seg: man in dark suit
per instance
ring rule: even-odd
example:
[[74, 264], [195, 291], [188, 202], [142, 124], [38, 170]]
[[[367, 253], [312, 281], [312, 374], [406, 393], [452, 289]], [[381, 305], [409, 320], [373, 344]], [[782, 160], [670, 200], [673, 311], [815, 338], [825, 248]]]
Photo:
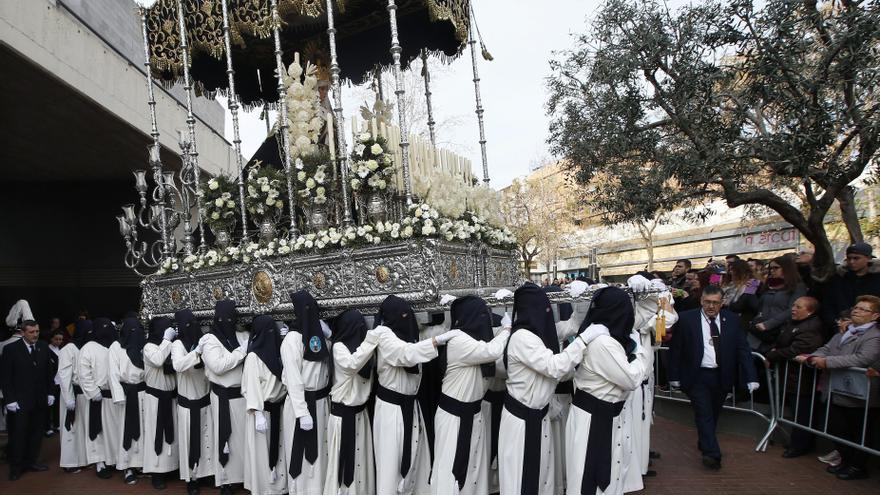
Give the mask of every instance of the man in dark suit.
[[49, 370], [49, 350], [45, 342], [39, 341], [39, 325], [30, 319], [21, 324], [22, 339], [5, 346], [0, 364], [0, 377], [9, 423], [9, 434], [8, 457], [10, 467], [9, 480], [17, 480], [24, 471], [46, 471], [48, 467], [37, 462], [49, 407], [54, 403], [54, 397], [50, 393], [51, 378]]
[[721, 452], [716, 436], [716, 426], [725, 396], [735, 386], [738, 377], [740, 384], [745, 384], [750, 393], [758, 389], [754, 363], [739, 317], [733, 313], [722, 309], [722, 290], [716, 286], [708, 286], [703, 290], [700, 302], [701, 308], [680, 313], [678, 321], [672, 331], [668, 375], [671, 386], [681, 388], [690, 398], [694, 412], [703, 464], [710, 469], [721, 469]]

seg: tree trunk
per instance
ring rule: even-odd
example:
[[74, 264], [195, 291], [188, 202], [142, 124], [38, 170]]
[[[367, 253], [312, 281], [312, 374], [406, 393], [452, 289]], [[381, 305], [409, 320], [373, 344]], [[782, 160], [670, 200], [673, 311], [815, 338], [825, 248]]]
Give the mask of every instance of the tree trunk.
[[650, 238], [646, 240], [646, 247], [648, 259], [647, 266], [647, 272], [653, 272], [654, 268], [654, 251], [653, 240], [654, 239]]
[[810, 228], [808, 231], [798, 230], [814, 245], [814, 253], [812, 261], [812, 270], [811, 275], [814, 280], [821, 282], [827, 281], [835, 272], [836, 266], [832, 247], [821, 219], [825, 217], [823, 215], [817, 220], [812, 219], [808, 222]]
[[836, 197], [840, 208], [842, 220], [848, 231], [850, 239], [850, 243], [863, 242], [864, 239], [856, 208], [855, 199], [855, 192], [853, 186], [846, 186]]

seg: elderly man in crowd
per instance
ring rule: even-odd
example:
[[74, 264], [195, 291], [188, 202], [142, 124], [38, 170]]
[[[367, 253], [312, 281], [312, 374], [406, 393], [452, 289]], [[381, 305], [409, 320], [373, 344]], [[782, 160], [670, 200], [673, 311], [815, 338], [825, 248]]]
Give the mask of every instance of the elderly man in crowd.
[[[864, 295], [857, 298], [851, 314], [852, 323], [846, 332], [835, 335], [826, 345], [809, 355], [801, 355], [796, 358], [797, 362], [806, 363], [817, 368], [831, 370], [855, 367], [870, 367], [880, 359], [880, 328], [877, 323], [880, 318], [880, 297]], [[829, 415], [830, 431], [837, 436], [859, 443], [862, 437], [862, 425], [866, 424], [865, 440], [869, 442], [878, 419], [879, 392], [876, 380], [872, 381], [868, 417], [864, 424], [864, 401], [838, 394], [833, 395]], [[867, 453], [839, 443], [835, 445], [843, 460], [839, 465], [827, 467], [828, 472], [843, 480], [863, 479], [868, 476], [866, 465], [868, 457]]]

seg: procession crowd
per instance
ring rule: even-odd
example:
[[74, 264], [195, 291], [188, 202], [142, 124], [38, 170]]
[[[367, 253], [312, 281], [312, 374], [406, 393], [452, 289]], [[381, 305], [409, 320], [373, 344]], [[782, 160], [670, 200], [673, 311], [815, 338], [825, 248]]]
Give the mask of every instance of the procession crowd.
[[[763, 390], [751, 352], [761, 352], [769, 362], [795, 361], [817, 370], [880, 366], [880, 279], [868, 244], [853, 244], [840, 271], [823, 284], [813, 284], [806, 255], [778, 257], [766, 263], [732, 257], [699, 270], [681, 259], [667, 281], [643, 271], [627, 280], [633, 296], [620, 288], [576, 279], [562, 286], [525, 283], [513, 293], [502, 289], [494, 298], [511, 299], [512, 315], [494, 313], [480, 296], [442, 297], [446, 312], [419, 315], [404, 299], [389, 295], [372, 318], [352, 308], [324, 322], [319, 305], [307, 291], [290, 294], [296, 318], [290, 326], [263, 314], [239, 323], [234, 300], [217, 301], [211, 328], [205, 333], [190, 309], [150, 320], [146, 330], [134, 314], [125, 315], [119, 326], [108, 318], [77, 319], [69, 344], [61, 346], [65, 331], [50, 334], [51, 346], [40, 340], [40, 331], [25, 301], [16, 304], [6, 321], [18, 331], [0, 347], [0, 381], [9, 436], [10, 479], [48, 468], [37, 461], [50, 407], [58, 403], [62, 469], [73, 474], [92, 466], [99, 479], [119, 476], [129, 484], [148, 474], [155, 488], [164, 489], [169, 476], [179, 476], [191, 494], [210, 482], [225, 494], [240, 486], [257, 494], [368, 494], [621, 494], [643, 489], [642, 476], [653, 476], [651, 443], [655, 346], [670, 347], [659, 366], [661, 385], [682, 389], [692, 404], [703, 465], [720, 470], [722, 454], [714, 432], [725, 396], [734, 387], [758, 394]], [[842, 479], [866, 477], [866, 453], [840, 444], [827, 459], [830, 471]], [[863, 422], [854, 420], [865, 405], [833, 399], [834, 431], [842, 438], [859, 439]], [[797, 429], [784, 456], [801, 456], [813, 448], [813, 437]], [[548, 294], [565, 291], [576, 302], [553, 304]], [[822, 400], [803, 386], [789, 393]], [[878, 409], [871, 407], [867, 427], [875, 430]], [[591, 298], [577, 301], [590, 288]]]

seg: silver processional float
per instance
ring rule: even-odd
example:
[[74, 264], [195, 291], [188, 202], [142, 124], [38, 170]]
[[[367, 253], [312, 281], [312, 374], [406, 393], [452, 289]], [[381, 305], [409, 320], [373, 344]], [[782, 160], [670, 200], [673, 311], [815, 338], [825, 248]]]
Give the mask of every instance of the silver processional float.
[[[410, 301], [419, 313], [441, 310], [440, 295], [478, 294], [494, 307], [510, 305], [513, 299], [498, 300], [494, 296], [500, 288], [512, 289], [522, 283], [515, 239], [502, 222], [499, 193], [490, 190], [473, 15], [470, 0], [157, 0], [140, 8], [152, 142], [147, 153], [150, 170], [134, 171], [138, 203], [123, 206], [117, 221], [126, 247], [125, 264], [143, 277], [140, 314], [146, 319], [189, 308], [200, 318], [211, 318], [216, 300], [234, 299], [242, 317], [268, 313], [284, 319], [293, 315], [288, 293], [304, 289], [312, 293], [329, 315], [354, 307], [370, 315], [390, 293]], [[470, 162], [436, 146], [427, 57], [449, 62], [466, 52], [470, 44], [483, 173], [482, 182], [473, 176]], [[210, 98], [224, 94], [232, 119], [232, 149], [238, 174], [212, 176], [200, 169], [193, 101], [196, 94]], [[153, 86], [183, 84], [187, 120], [179, 138], [180, 164], [162, 164]], [[361, 83], [390, 69], [395, 85], [397, 122], [381, 97], [348, 127], [343, 120], [342, 81]], [[430, 139], [410, 135], [406, 119], [404, 73], [415, 59], [422, 60]], [[250, 161], [242, 157], [238, 112], [259, 107], [276, 110], [279, 117], [268, 138]], [[563, 292], [550, 299], [570, 300]], [[483, 57], [492, 59], [482, 45]]]

